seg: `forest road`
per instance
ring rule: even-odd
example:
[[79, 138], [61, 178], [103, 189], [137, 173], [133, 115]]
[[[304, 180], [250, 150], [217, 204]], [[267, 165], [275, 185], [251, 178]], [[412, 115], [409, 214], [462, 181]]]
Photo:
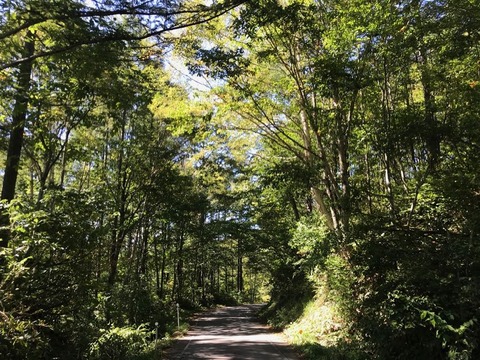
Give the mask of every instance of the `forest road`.
[[170, 360], [208, 359], [214, 360], [297, 360], [298, 358], [291, 348], [283, 341], [280, 335], [271, 332], [267, 326], [259, 323], [254, 316], [260, 305], [242, 305], [244, 306], [224, 307], [200, 315], [194, 319], [191, 329], [186, 336], [177, 340], [166, 358]]

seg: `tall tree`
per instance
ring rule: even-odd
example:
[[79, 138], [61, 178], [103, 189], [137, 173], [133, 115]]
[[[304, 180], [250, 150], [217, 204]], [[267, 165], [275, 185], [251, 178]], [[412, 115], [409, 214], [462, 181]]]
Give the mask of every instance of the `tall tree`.
[[[37, 1], [27, 1], [13, 2], [8, 1], [1, 4], [5, 10], [0, 23], [0, 43], [5, 45], [6, 51], [1, 53], [2, 70], [18, 66], [18, 82], [14, 87], [18, 91], [14, 98], [15, 105], [12, 117], [12, 128], [6, 162], [6, 166], [1, 198], [8, 202], [14, 197], [19, 161], [23, 143], [24, 123], [27, 116], [29, 81], [34, 60], [40, 58], [68, 52], [84, 46], [125, 41], [138, 41], [149, 38], [160, 37], [163, 33], [205, 22], [217, 17], [242, 3], [244, 1], [228, 1], [205, 6], [201, 4], [190, 4], [182, 2], [169, 2], [159, 1], [143, 3], [126, 4], [122, 2], [93, 2], [89, 5], [76, 1], [59, 2]], [[0, 244], [4, 247], [8, 246], [8, 234], [5, 231]], [[2, 211], [2, 227], [8, 226], [8, 216]], [[18, 41], [25, 45], [15, 46]], [[115, 16], [122, 20], [118, 22]]]
[[[478, 31], [472, 30], [477, 23], [478, 6], [462, 3], [470, 13], [460, 22], [460, 6], [451, 1], [408, 1], [397, 3], [386, 1], [300, 1], [263, 1], [243, 7], [234, 19], [229, 19], [231, 33], [208, 38], [208, 44], [192, 41], [196, 49], [189, 62], [193, 71], [224, 79], [226, 85], [216, 92], [238, 126], [245, 127], [245, 119], [254, 124], [258, 133], [285, 150], [285, 156], [295, 157], [308, 171], [308, 186], [318, 210], [335, 236], [328, 246], [344, 260], [335, 260], [340, 266], [333, 271], [323, 255], [318, 257], [318, 265], [327, 268], [331, 278], [347, 273], [357, 281], [354, 287], [345, 276], [342, 291], [346, 314], [359, 334], [370, 334], [378, 324], [373, 320], [380, 312], [385, 325], [368, 346], [382, 358], [410, 356], [403, 346], [407, 342], [430, 344], [422, 347], [422, 357], [439, 357], [443, 346], [453, 359], [459, 351], [474, 357], [477, 312], [463, 313], [456, 304], [454, 290], [455, 269], [472, 273], [472, 267], [463, 268], [467, 258], [464, 250], [477, 235], [450, 219], [466, 216], [463, 210], [450, 208], [452, 180], [475, 187], [466, 169], [453, 176], [444, 176], [462, 163], [476, 164], [476, 157], [463, 151], [476, 149], [475, 130], [462, 141], [455, 134], [465, 131], [464, 115], [477, 107], [471, 100], [477, 93], [478, 66], [471, 66], [472, 54], [478, 51]], [[455, 248], [458, 256], [448, 264], [441, 261], [443, 252]], [[462, 346], [451, 337], [465, 340]], [[384, 343], [397, 344], [386, 349]], [[476, 208], [475, 201], [470, 205], [470, 211]]]

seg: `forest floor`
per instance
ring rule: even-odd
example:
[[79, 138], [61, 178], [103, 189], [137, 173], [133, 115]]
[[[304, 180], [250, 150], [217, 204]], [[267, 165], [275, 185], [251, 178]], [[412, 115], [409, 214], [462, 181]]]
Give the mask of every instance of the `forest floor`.
[[299, 358], [278, 333], [272, 332], [269, 327], [258, 322], [255, 314], [259, 309], [261, 305], [241, 305], [243, 306], [223, 307], [198, 315], [193, 319], [191, 330], [183, 337], [177, 340], [167, 354], [169, 360], [189, 359], [240, 360], [261, 360], [268, 359], [295, 360]]

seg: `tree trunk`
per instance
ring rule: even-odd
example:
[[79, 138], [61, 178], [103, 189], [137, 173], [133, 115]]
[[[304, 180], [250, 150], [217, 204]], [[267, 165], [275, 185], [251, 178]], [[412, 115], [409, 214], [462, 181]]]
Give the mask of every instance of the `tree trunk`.
[[112, 240], [110, 252], [110, 271], [108, 281], [108, 283], [111, 287], [115, 283], [118, 270], [118, 262], [121, 249], [126, 235], [124, 227], [126, 217], [127, 185], [127, 174], [124, 165], [123, 143], [126, 135], [126, 113], [124, 112], [122, 121], [121, 138], [121, 145], [117, 167], [118, 169], [118, 181], [117, 185], [118, 203], [118, 207], [119, 215], [115, 216], [113, 229], [112, 232]]
[[166, 246], [162, 247], [162, 255], [161, 272], [160, 283], [159, 298], [162, 300], [164, 297], [164, 293], [165, 293], [164, 289], [165, 285], [166, 277], [165, 269], [166, 265]]
[[[24, 130], [27, 116], [28, 106], [28, 95], [30, 88], [30, 80], [32, 72], [33, 60], [22, 62], [19, 66], [17, 85], [17, 93], [14, 100], [11, 129], [6, 160], [1, 197], [1, 200], [6, 200], [8, 204], [14, 198], [22, 148], [23, 146]], [[9, 242], [10, 234], [8, 227], [10, 222], [8, 214], [5, 209], [0, 209], [0, 247], [7, 247]], [[28, 58], [34, 54], [34, 41], [32, 32], [28, 32], [24, 46], [24, 57]]]
[[243, 268], [243, 258], [241, 248], [241, 240], [238, 240], [237, 264], [237, 292], [239, 293], [243, 293], [244, 289]]
[[166, 266], [166, 253], [167, 249], [168, 233], [168, 224], [164, 224], [163, 232], [162, 235], [163, 239], [162, 246], [162, 260], [161, 265], [160, 282], [160, 286], [158, 294], [159, 298], [162, 299], [164, 298], [165, 290], [164, 292], [165, 282], [169, 279], [166, 279], [166, 274], [165, 270]]
[[301, 218], [300, 213], [298, 209], [297, 204], [294, 197], [293, 193], [290, 190], [287, 195], [288, 197], [288, 199], [292, 208], [293, 214], [294, 212], [294, 217], [296, 221], [300, 221]]
[[[176, 276], [176, 293], [174, 297], [178, 301], [181, 297], [181, 295], [183, 291], [183, 281], [184, 283], [183, 274], [183, 262], [184, 264], [183, 257], [184, 235], [184, 234], [183, 224], [182, 227], [181, 231], [179, 235], [177, 247], [177, 253]], [[175, 287], [174, 290], [175, 292]]]
[[[300, 117], [302, 132], [302, 136], [304, 151], [304, 155], [305, 161], [310, 168], [314, 168], [313, 150], [312, 147], [310, 133], [310, 129], [313, 122], [308, 120], [308, 115], [305, 109], [302, 109], [300, 113]], [[336, 229], [335, 219], [333, 215], [332, 216], [332, 211], [327, 208], [324, 197], [324, 193], [316, 187], [312, 185], [311, 190], [312, 196], [315, 201], [316, 207], [319, 212], [323, 215], [326, 221], [328, 227], [332, 230]], [[321, 147], [321, 140], [318, 134], [318, 129], [312, 129], [317, 135], [317, 142]], [[324, 159], [324, 163], [328, 160]], [[307, 107], [307, 104], [303, 105]]]
[[67, 156], [68, 145], [70, 134], [70, 129], [68, 129], [66, 133], [64, 147], [63, 145], [62, 160], [62, 168], [60, 178], [60, 187], [62, 188], [64, 187], [65, 177], [66, 176]]
[[429, 165], [434, 169], [436, 166], [440, 157], [441, 152], [440, 147], [441, 136], [439, 132], [438, 123], [436, 117], [436, 102], [433, 90], [432, 82], [428, 65], [427, 52], [422, 46], [421, 53], [421, 83], [422, 81], [425, 109], [424, 117], [425, 125], [425, 140], [428, 152], [429, 152]]
[[139, 270], [141, 275], [146, 275], [147, 271], [148, 248], [148, 242], [150, 235], [150, 231], [149, 224], [146, 224], [144, 228], [143, 234], [143, 238], [141, 250], [140, 264], [140, 268]]

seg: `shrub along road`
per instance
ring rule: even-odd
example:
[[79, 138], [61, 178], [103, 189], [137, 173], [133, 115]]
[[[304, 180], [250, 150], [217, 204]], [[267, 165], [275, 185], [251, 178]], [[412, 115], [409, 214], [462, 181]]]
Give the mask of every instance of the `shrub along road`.
[[202, 314], [195, 318], [192, 328], [187, 335], [176, 342], [169, 354], [168, 358], [173, 360], [181, 359], [185, 360], [189, 359], [240, 360], [263, 360], [267, 359], [294, 360], [298, 358], [290, 347], [282, 340], [280, 336], [271, 332], [268, 327], [259, 323], [255, 317], [255, 313], [259, 309], [259, 305], [242, 305], [244, 306], [226, 307]]

